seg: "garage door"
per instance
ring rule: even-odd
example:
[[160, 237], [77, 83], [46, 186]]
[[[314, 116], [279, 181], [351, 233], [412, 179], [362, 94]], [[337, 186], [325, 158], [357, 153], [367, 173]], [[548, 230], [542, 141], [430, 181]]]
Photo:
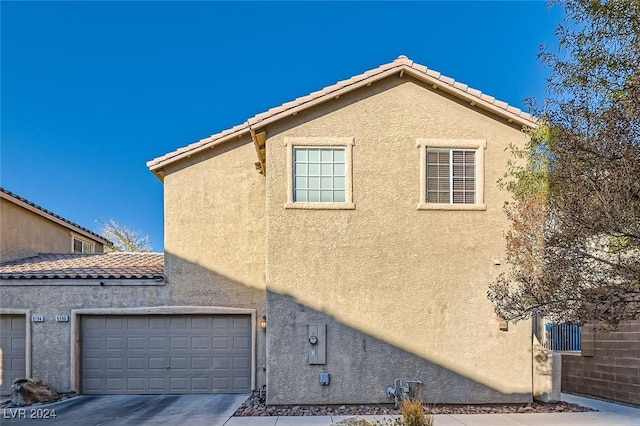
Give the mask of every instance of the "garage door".
[[26, 320], [24, 315], [0, 315], [0, 351], [1, 355], [0, 364], [1, 377], [0, 390], [0, 395], [6, 395], [10, 394], [12, 381], [16, 378], [26, 378], [26, 373], [25, 369], [26, 363]]
[[81, 318], [81, 364], [82, 392], [86, 394], [146, 394], [183, 393], [245, 393], [251, 390], [251, 338], [250, 315], [131, 315], [127, 316], [85, 316]]

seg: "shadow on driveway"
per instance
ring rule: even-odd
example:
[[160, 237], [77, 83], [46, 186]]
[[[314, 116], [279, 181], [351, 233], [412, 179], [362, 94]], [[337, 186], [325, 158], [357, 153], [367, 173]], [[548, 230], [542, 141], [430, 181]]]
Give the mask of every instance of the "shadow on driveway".
[[210, 426], [223, 425], [249, 395], [239, 394], [198, 394], [196, 395], [114, 395], [80, 396], [61, 402], [31, 407], [3, 409], [0, 414], [0, 425], [25, 425], [29, 424], [77, 426], [157, 425]]

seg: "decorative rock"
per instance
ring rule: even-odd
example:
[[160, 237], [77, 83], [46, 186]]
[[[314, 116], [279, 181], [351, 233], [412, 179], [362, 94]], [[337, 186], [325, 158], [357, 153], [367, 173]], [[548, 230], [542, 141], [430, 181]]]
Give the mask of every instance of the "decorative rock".
[[[233, 416], [237, 417], [258, 416], [308, 416], [321, 415], [344, 416], [361, 416], [366, 415], [383, 416], [400, 415], [400, 411], [393, 408], [393, 404], [385, 405], [380, 404], [374, 405], [341, 405], [281, 406], [267, 406], [259, 400], [257, 392], [243, 403]], [[481, 405], [443, 405], [427, 404], [424, 408], [425, 414], [487, 414], [500, 413], [504, 414], [517, 413], [552, 413], [597, 411], [577, 405], [564, 402], [552, 403], [535, 402], [531, 404], [503, 404]]]
[[331, 426], [368, 426], [372, 423], [370, 423], [364, 419], [359, 417], [352, 417], [337, 422], [332, 424]]
[[55, 401], [60, 397], [57, 393], [41, 380], [25, 379], [16, 379], [12, 382], [11, 391], [11, 400], [13, 405], [18, 406], [32, 405], [32, 404]]

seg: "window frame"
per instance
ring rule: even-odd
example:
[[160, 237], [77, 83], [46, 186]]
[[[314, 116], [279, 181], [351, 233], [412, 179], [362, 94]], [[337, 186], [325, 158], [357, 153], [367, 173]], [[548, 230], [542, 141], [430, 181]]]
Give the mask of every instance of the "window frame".
[[[94, 254], [96, 249], [96, 244], [92, 242], [77, 236], [78, 235], [72, 235], [71, 248], [71, 252], [75, 254]], [[83, 251], [77, 252], [75, 249], [75, 242], [76, 240], [82, 243], [83, 250], [85, 246], [85, 245], [89, 247], [91, 251]]]
[[[355, 205], [353, 201], [352, 157], [352, 153], [355, 142], [353, 137], [285, 137], [285, 143], [287, 154], [287, 200], [283, 206], [288, 209], [339, 209], [350, 210], [355, 209]], [[294, 162], [294, 148], [298, 147], [307, 148], [344, 148], [345, 152], [345, 202], [298, 202], [294, 201], [294, 181], [295, 177]]]
[[[484, 165], [486, 145], [486, 140], [468, 139], [434, 139], [420, 138], [416, 140], [416, 145], [419, 150], [420, 166], [419, 189], [420, 187], [419, 202], [417, 208], [419, 210], [460, 210], [483, 211], [487, 209], [484, 203]], [[427, 148], [437, 149], [460, 150], [473, 150], [476, 152], [475, 159], [475, 168], [476, 172], [475, 181], [475, 204], [454, 204], [452, 199], [447, 203], [435, 203], [427, 202]]]

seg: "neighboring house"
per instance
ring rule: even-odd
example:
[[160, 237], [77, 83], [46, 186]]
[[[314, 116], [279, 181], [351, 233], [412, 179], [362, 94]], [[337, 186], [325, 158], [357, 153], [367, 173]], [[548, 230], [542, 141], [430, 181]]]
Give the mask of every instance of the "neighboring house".
[[99, 235], [83, 227], [45, 209], [5, 189], [0, 187], [0, 260], [14, 259], [40, 253], [103, 253], [105, 245], [110, 246], [111, 242]]
[[562, 391], [585, 394], [626, 403], [640, 405], [640, 321], [630, 321], [624, 323], [614, 332], [604, 332], [589, 324], [582, 327], [582, 347], [580, 352], [562, 354]]
[[[181, 289], [167, 285], [164, 273], [164, 255], [154, 253], [101, 253], [104, 245], [111, 242], [10, 192], [2, 190], [2, 243], [10, 257], [3, 254], [0, 269], [0, 395], [9, 395], [12, 381], [17, 378], [32, 377], [41, 379], [60, 392], [76, 391], [87, 394], [152, 393], [248, 392], [254, 385], [249, 369], [254, 352], [249, 334], [254, 334], [255, 311], [250, 309], [231, 309], [216, 307], [209, 296], [195, 295], [184, 297]], [[73, 253], [72, 240], [83, 240], [83, 251], [95, 251], [100, 253]]]
[[[44, 379], [60, 391], [74, 390], [81, 393], [138, 393], [249, 392], [266, 386], [268, 404], [389, 403], [388, 388], [416, 380], [409, 386], [430, 403], [504, 403], [531, 402], [533, 392], [533, 350], [531, 322], [507, 324], [497, 318], [486, 296], [488, 284], [506, 268], [504, 231], [510, 226], [502, 208], [509, 197], [495, 182], [506, 172], [509, 144], [524, 144], [528, 138], [521, 128], [536, 126], [534, 117], [403, 57], [251, 118], [246, 122], [147, 163], [165, 185], [165, 239], [164, 272], [158, 255], [74, 255], [7, 262], [0, 265], [0, 314], [28, 320], [17, 328], [26, 332], [28, 375]], [[146, 261], [155, 265], [141, 273]], [[111, 269], [122, 260], [124, 268]]]
[[257, 354], [249, 366], [258, 386], [266, 384], [268, 404], [360, 403], [389, 402], [387, 390], [397, 379], [423, 382], [413, 385], [427, 402], [438, 403], [526, 402], [532, 399], [532, 333], [530, 321], [507, 325], [499, 320], [486, 296], [487, 286], [505, 267], [505, 233], [509, 225], [502, 206], [510, 197], [495, 184], [506, 172], [510, 144], [523, 144], [528, 139], [522, 128], [537, 126], [534, 117], [403, 57], [389, 63], [252, 117], [246, 122], [147, 163], [165, 185], [165, 272], [176, 298], [236, 309], [255, 309], [258, 319], [266, 315], [266, 332], [251, 335]]

